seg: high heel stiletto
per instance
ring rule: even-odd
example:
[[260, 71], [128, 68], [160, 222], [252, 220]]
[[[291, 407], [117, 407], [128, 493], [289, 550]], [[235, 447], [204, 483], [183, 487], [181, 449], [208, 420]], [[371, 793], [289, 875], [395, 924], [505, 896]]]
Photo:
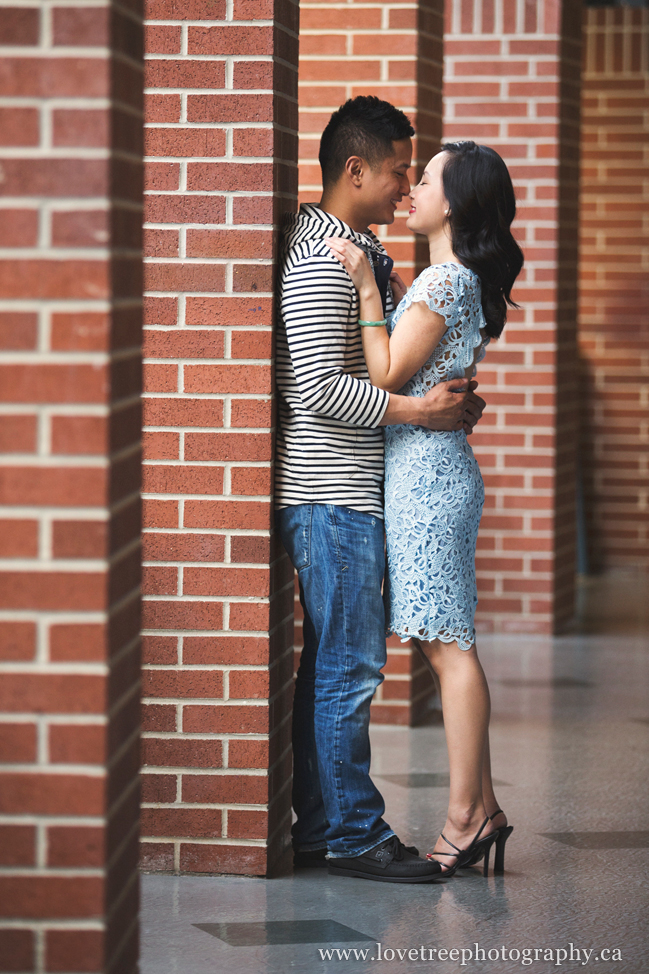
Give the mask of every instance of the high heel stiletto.
[[504, 873], [504, 864], [505, 844], [513, 830], [513, 826], [508, 825], [497, 830], [497, 837], [495, 843], [495, 849], [494, 866], [493, 870], [494, 874], [500, 874]]
[[[511, 834], [513, 830], [513, 826], [507, 825], [496, 829], [496, 837], [495, 841], [496, 845], [494, 868], [494, 874], [504, 872], [504, 853], [506, 840]], [[476, 865], [481, 859], [484, 853], [481, 849], [471, 860], [464, 865], [469, 866]], [[499, 807], [489, 818], [491, 822], [500, 814], [505, 814]]]
[[[491, 847], [498, 838], [499, 830], [495, 830], [487, 835], [480, 838], [482, 832], [491, 819], [487, 816], [467, 849], [461, 850], [451, 842], [441, 832], [441, 838], [456, 851], [451, 853], [440, 852], [427, 854], [427, 858], [432, 860], [437, 856], [452, 857], [456, 859], [455, 863], [445, 868], [440, 875], [440, 878], [452, 876], [458, 869], [479, 861], [484, 857], [483, 875], [487, 877], [488, 873], [489, 860]], [[504, 856], [504, 841], [503, 843], [503, 858]]]

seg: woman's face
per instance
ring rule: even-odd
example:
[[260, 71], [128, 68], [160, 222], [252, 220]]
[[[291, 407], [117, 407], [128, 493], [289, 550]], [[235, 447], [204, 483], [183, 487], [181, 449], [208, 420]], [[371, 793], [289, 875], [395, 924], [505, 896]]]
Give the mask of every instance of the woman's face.
[[449, 206], [444, 194], [442, 179], [442, 171], [448, 157], [448, 152], [440, 152], [430, 160], [423, 173], [420, 181], [410, 192], [411, 207], [407, 221], [407, 226], [411, 231], [429, 236], [442, 230], [447, 217]]

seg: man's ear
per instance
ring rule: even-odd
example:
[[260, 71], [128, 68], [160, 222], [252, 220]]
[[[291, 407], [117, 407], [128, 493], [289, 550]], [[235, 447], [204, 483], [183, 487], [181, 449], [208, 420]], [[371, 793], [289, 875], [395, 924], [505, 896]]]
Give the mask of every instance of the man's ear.
[[360, 187], [362, 184], [363, 175], [365, 164], [362, 158], [357, 156], [352, 156], [347, 159], [345, 166], [345, 171], [348, 177], [356, 187]]

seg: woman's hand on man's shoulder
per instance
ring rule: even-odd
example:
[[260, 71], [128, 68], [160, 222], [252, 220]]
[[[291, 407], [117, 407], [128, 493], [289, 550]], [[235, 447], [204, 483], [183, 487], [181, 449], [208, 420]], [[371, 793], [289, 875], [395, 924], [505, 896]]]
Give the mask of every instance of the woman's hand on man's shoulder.
[[325, 238], [325, 242], [331, 251], [333, 256], [345, 267], [358, 291], [374, 292], [377, 288], [372, 267], [364, 251], [350, 240], [339, 237]]

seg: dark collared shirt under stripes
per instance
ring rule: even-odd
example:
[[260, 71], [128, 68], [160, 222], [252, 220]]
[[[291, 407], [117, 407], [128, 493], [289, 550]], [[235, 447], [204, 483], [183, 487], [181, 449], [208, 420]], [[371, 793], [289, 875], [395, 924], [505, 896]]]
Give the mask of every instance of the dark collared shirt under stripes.
[[[363, 356], [357, 292], [346, 270], [332, 255], [323, 238], [336, 235], [353, 240], [375, 259], [386, 252], [372, 232], [357, 233], [340, 220], [310, 204], [303, 204], [298, 214], [288, 218], [284, 234], [282, 264], [279, 277], [276, 370], [279, 404], [275, 486], [276, 506], [280, 508], [306, 503], [329, 503], [383, 516], [382, 488], [384, 472], [383, 433], [379, 425], [388, 404], [389, 394], [371, 385]], [[387, 313], [393, 310], [391, 290], [388, 286]]]

